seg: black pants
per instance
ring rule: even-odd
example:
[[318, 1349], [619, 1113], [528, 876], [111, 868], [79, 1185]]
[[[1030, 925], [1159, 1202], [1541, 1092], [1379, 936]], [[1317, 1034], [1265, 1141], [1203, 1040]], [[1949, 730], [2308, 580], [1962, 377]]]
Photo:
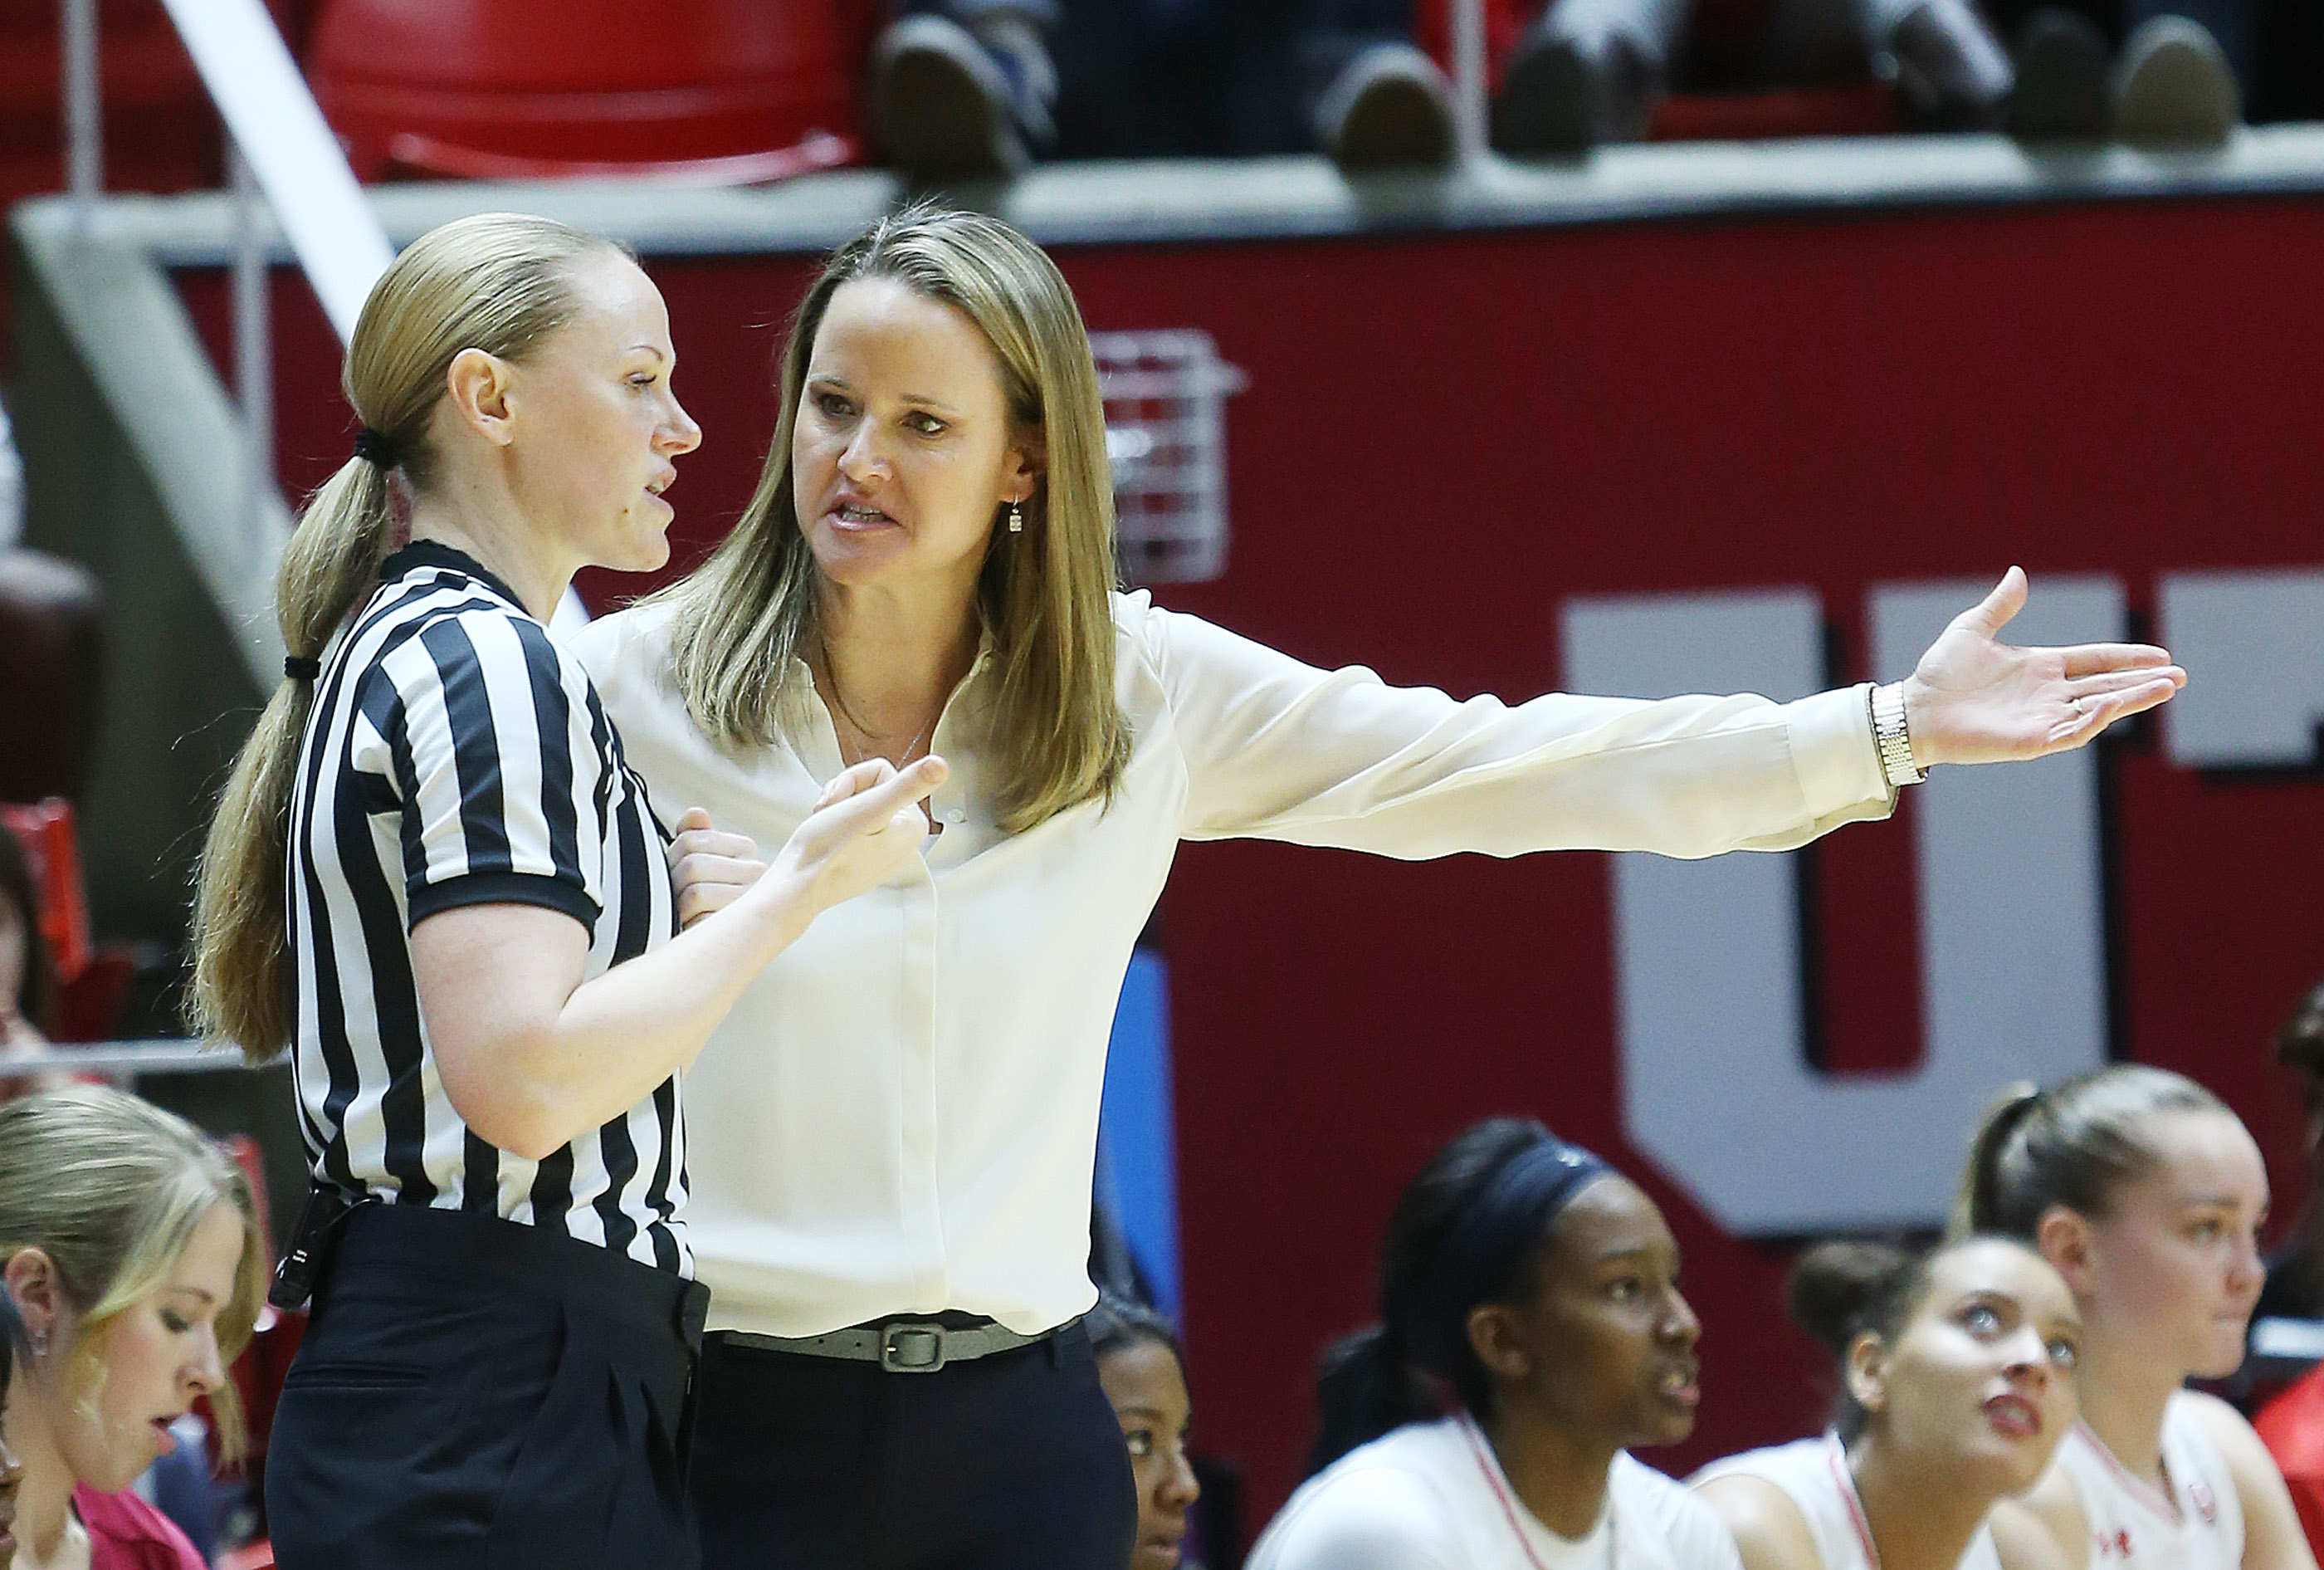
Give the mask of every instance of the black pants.
[[695, 1566], [699, 1562], [683, 1479], [684, 1412], [706, 1292], [696, 1285], [595, 1246], [493, 1217], [375, 1204], [352, 1213], [274, 1414], [265, 1478], [269, 1529], [281, 1570], [566, 1570]]
[[714, 1334], [706, 1349], [690, 1476], [701, 1523], [705, 1570], [1124, 1570], [1136, 1536], [1136, 1495], [1125, 1441], [1099, 1383], [1086, 1334], [1076, 1325], [1039, 1344], [923, 1373], [887, 1372], [874, 1363], [749, 1349]]

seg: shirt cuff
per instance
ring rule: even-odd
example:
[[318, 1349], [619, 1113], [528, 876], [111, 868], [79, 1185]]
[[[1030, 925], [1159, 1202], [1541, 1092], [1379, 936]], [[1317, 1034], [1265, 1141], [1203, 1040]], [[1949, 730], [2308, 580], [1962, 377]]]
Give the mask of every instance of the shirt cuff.
[[1818, 819], [1868, 801], [1892, 798], [1871, 728], [1868, 682], [1806, 697], [1784, 706], [1793, 759], [1810, 818]]

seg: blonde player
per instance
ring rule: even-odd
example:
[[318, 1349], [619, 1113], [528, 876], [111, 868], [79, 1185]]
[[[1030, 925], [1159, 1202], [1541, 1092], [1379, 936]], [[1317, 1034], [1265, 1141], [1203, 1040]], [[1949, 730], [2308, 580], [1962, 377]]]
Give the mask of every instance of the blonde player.
[[[2188, 1377], [2224, 1377], [2241, 1362], [2246, 1325], [2264, 1277], [2256, 1245], [2270, 1198], [2262, 1157], [2243, 1125], [2215, 1095], [2183, 1076], [2144, 1066], [2116, 1065], [2038, 1092], [2028, 1086], [2004, 1098], [1988, 1115], [1971, 1150], [1959, 1221], [1969, 1229], [2016, 1235], [2035, 1244], [2073, 1289], [2085, 1325], [2080, 1390], [2081, 1421], [2061, 1445], [2056, 1466], [2024, 1502], [2064, 1566], [2116, 1570], [2315, 1570], [2286, 1487], [2250, 1425], [2221, 1400], [2181, 1388]], [[2012, 1569], [2033, 1570], [2051, 1558], [2031, 1550]]]

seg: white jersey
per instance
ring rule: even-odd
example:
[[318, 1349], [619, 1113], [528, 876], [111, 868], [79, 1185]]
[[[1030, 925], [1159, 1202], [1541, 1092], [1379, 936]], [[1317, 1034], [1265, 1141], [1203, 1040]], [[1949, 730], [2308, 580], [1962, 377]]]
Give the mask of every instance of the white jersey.
[[2078, 1424], [2061, 1444], [2055, 1462], [2075, 1482], [2092, 1538], [2090, 1570], [2235, 1570], [2242, 1564], [2245, 1537], [2241, 1501], [2225, 1457], [2191, 1412], [2191, 1397], [2175, 1393], [2165, 1409], [2161, 1450], [2170, 1491], [2129, 1473], [2088, 1427]]
[[[1834, 1433], [1745, 1453], [1709, 1464], [1691, 1480], [1695, 1485], [1725, 1475], [1757, 1477], [1779, 1489], [1795, 1504], [1805, 1522], [1822, 1570], [1877, 1570], [1878, 1557], [1842, 1445]], [[1999, 1570], [2000, 1563], [1988, 1527], [1980, 1525], [1959, 1562], [1960, 1570]]]
[[1742, 1570], [1738, 1552], [1723, 1522], [1686, 1488], [1623, 1453], [1613, 1461], [1606, 1506], [1592, 1529], [1579, 1540], [1560, 1537], [1537, 1519], [1516, 1496], [1490, 1448], [1471, 1422], [1463, 1417], [1402, 1427], [1349, 1454], [1300, 1487], [1260, 1536], [1245, 1570]]

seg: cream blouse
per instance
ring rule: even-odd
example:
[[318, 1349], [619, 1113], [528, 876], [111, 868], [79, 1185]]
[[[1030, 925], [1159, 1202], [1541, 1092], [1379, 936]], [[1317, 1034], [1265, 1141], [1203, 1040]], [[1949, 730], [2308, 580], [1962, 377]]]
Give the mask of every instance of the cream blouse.
[[[1127, 963], [1183, 840], [1255, 836], [1411, 858], [1589, 847], [1702, 857], [1735, 848], [1790, 849], [1843, 822], [1886, 815], [1894, 802], [1877, 762], [1862, 686], [1779, 705], [1752, 696], [1638, 700], [1549, 695], [1518, 705], [1388, 686], [1368, 670], [1314, 668], [1137, 594], [1115, 596], [1118, 697], [1134, 740], [1120, 792], [1011, 836], [992, 823], [981, 752], [991, 686], [982, 657], [939, 717], [931, 745], [953, 768], [930, 806], [943, 826], [915, 869], [824, 914], [751, 984], [687, 1077], [691, 1235], [698, 1276], [714, 1288], [711, 1325], [798, 1337], [899, 1313], [964, 1309], [1030, 1334], [1089, 1308], [1088, 1226], [1104, 1052]], [[780, 740], [736, 753], [698, 733], [670, 679], [665, 605], [615, 614], [581, 632], [575, 643], [665, 822], [693, 805], [773, 854], [842, 765], [832, 721], [802, 667], [796, 668]]]

